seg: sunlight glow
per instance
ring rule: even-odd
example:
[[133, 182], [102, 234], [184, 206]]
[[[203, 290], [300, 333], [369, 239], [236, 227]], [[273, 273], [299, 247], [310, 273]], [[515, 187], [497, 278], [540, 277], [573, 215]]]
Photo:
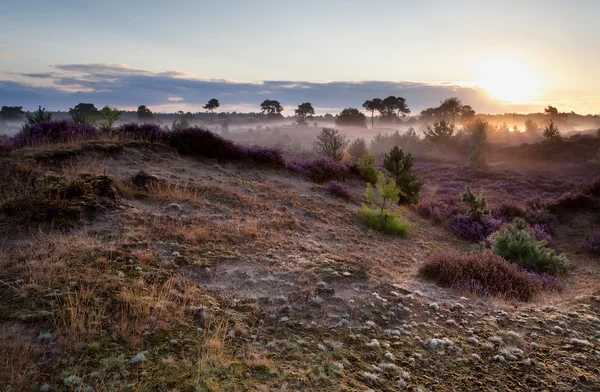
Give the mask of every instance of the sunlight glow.
[[478, 81], [478, 84], [488, 92], [492, 97], [505, 102], [516, 103], [530, 103], [538, 97], [538, 90], [540, 86], [540, 82], [538, 77], [517, 60], [509, 57], [492, 57], [481, 63]]

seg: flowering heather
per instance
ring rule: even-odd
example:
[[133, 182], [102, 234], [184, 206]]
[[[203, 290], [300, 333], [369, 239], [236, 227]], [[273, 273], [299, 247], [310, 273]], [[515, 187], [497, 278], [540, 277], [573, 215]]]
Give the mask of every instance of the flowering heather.
[[167, 138], [167, 134], [159, 125], [148, 123], [139, 124], [137, 123], [128, 123], [120, 126], [114, 131], [114, 135], [127, 139], [142, 140], [154, 143], [164, 142]]
[[11, 138], [5, 135], [0, 135], [0, 154], [8, 153], [8, 152], [12, 151], [13, 147], [13, 142]]
[[417, 206], [417, 211], [419, 214], [436, 222], [445, 222], [453, 216], [464, 213], [465, 209], [464, 205], [460, 204], [458, 199], [445, 197], [440, 199], [429, 198], [421, 200]]
[[321, 183], [333, 180], [342, 180], [348, 175], [349, 170], [346, 164], [340, 162], [336, 162], [330, 159], [321, 157], [322, 158], [317, 158], [302, 160], [288, 160], [286, 163], [286, 167], [291, 170], [302, 174], [308, 177], [314, 182]]
[[256, 145], [248, 147], [244, 146], [237, 145], [241, 152], [241, 155], [246, 159], [248, 159], [258, 163], [266, 164], [270, 164], [280, 166], [285, 166], [285, 161], [280, 150], [274, 148], [264, 147]]
[[333, 194], [337, 196], [345, 199], [349, 199], [350, 195], [349, 191], [345, 185], [337, 181], [333, 180], [329, 182], [328, 187], [329, 191]]
[[45, 121], [35, 124], [23, 129], [11, 139], [15, 148], [19, 148], [29, 146], [33, 146], [50, 143], [56, 143], [95, 139], [99, 136], [97, 129], [93, 125], [77, 123], [67, 120], [54, 120], [50, 121]]
[[545, 288], [542, 275], [531, 274], [518, 266], [507, 261], [501, 257], [489, 252], [470, 254], [461, 254], [455, 251], [435, 252], [430, 258], [419, 270], [419, 274], [424, 278], [446, 287], [453, 287], [460, 290], [486, 296], [490, 295], [517, 299], [524, 301], [529, 301], [540, 291]]
[[580, 188], [575, 188], [560, 195], [553, 204], [553, 207], [564, 208], [577, 208], [588, 207], [592, 205], [594, 201], [592, 196], [586, 189]]
[[600, 230], [597, 230], [592, 233], [588, 235], [583, 244], [583, 249], [595, 255], [600, 255]]
[[471, 213], [466, 213], [453, 216], [449, 222], [449, 226], [451, 230], [461, 237], [471, 241], [483, 241], [490, 235], [498, 230], [503, 224], [502, 220], [498, 219], [491, 215], [484, 215], [479, 219]]

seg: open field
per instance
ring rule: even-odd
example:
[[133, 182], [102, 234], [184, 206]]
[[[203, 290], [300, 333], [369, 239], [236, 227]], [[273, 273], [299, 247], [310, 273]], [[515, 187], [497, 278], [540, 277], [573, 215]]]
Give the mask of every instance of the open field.
[[[598, 390], [600, 386], [600, 266], [598, 258], [582, 250], [584, 234], [595, 230], [599, 215], [595, 207], [552, 210], [556, 220], [552, 228], [553, 247], [569, 256], [570, 270], [562, 279], [562, 290], [539, 293], [528, 303], [437, 286], [419, 277], [419, 268], [435, 254], [448, 251], [468, 252], [473, 243], [458, 237], [443, 223], [420, 214], [421, 207], [401, 207], [402, 218], [411, 226], [407, 237], [393, 237], [370, 229], [356, 214], [364, 199], [365, 181], [352, 174], [343, 179], [351, 198], [345, 201], [329, 193], [326, 184], [318, 184], [286, 168], [242, 160], [223, 161], [181, 154], [170, 146], [134, 140], [102, 140], [15, 149], [2, 158], [0, 310], [0, 384], [4, 390], [97, 390], [285, 391], [508, 390]], [[420, 203], [457, 198], [465, 185], [486, 195], [492, 208], [503, 203], [523, 204], [529, 198], [556, 199], [576, 186], [593, 181], [595, 168], [575, 162], [549, 173], [536, 165], [515, 167], [500, 160], [485, 170], [465, 169], [455, 162], [422, 159], [415, 168], [427, 180]]]

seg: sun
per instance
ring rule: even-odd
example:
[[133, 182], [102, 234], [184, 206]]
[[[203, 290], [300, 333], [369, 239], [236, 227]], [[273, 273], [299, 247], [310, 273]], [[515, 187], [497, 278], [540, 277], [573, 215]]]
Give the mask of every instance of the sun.
[[529, 70], [521, 63], [517, 60], [509, 57], [493, 57], [487, 59], [481, 63], [480, 72], [478, 84], [488, 92], [492, 97], [501, 101], [512, 103], [528, 103], [535, 99], [538, 95], [539, 81], [535, 74]]

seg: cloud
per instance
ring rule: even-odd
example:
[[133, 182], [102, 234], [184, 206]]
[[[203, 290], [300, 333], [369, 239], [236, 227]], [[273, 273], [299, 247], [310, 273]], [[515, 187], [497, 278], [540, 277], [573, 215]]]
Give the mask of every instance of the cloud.
[[[413, 113], [417, 113], [424, 108], [436, 106], [445, 98], [456, 96], [479, 112], [499, 112], [529, 110], [524, 106], [506, 106], [492, 99], [481, 89], [449, 83], [436, 84], [400, 81], [334, 81], [328, 82], [306, 81], [257, 81], [245, 82], [220, 79], [207, 79], [177, 71], [154, 72], [134, 68], [121, 64], [63, 64], [52, 66], [54, 72], [42, 73], [4, 73], [10, 75], [18, 75], [20, 80], [0, 80], [0, 101], [30, 109], [42, 104], [52, 110], [64, 110], [81, 102], [93, 102], [98, 106], [109, 105], [124, 108], [134, 108], [142, 104], [152, 107], [170, 109], [179, 105], [190, 110], [202, 111], [201, 107], [211, 98], [216, 97], [224, 107], [258, 111], [260, 102], [265, 99], [278, 99], [284, 107], [293, 107], [303, 102], [311, 102], [322, 114], [326, 111], [337, 112], [340, 108], [351, 107], [361, 108], [363, 102], [367, 99], [392, 95], [405, 97]], [[27, 81], [44, 80], [44, 86], [37, 86]], [[292, 110], [285, 110], [283, 114], [292, 115]]]

